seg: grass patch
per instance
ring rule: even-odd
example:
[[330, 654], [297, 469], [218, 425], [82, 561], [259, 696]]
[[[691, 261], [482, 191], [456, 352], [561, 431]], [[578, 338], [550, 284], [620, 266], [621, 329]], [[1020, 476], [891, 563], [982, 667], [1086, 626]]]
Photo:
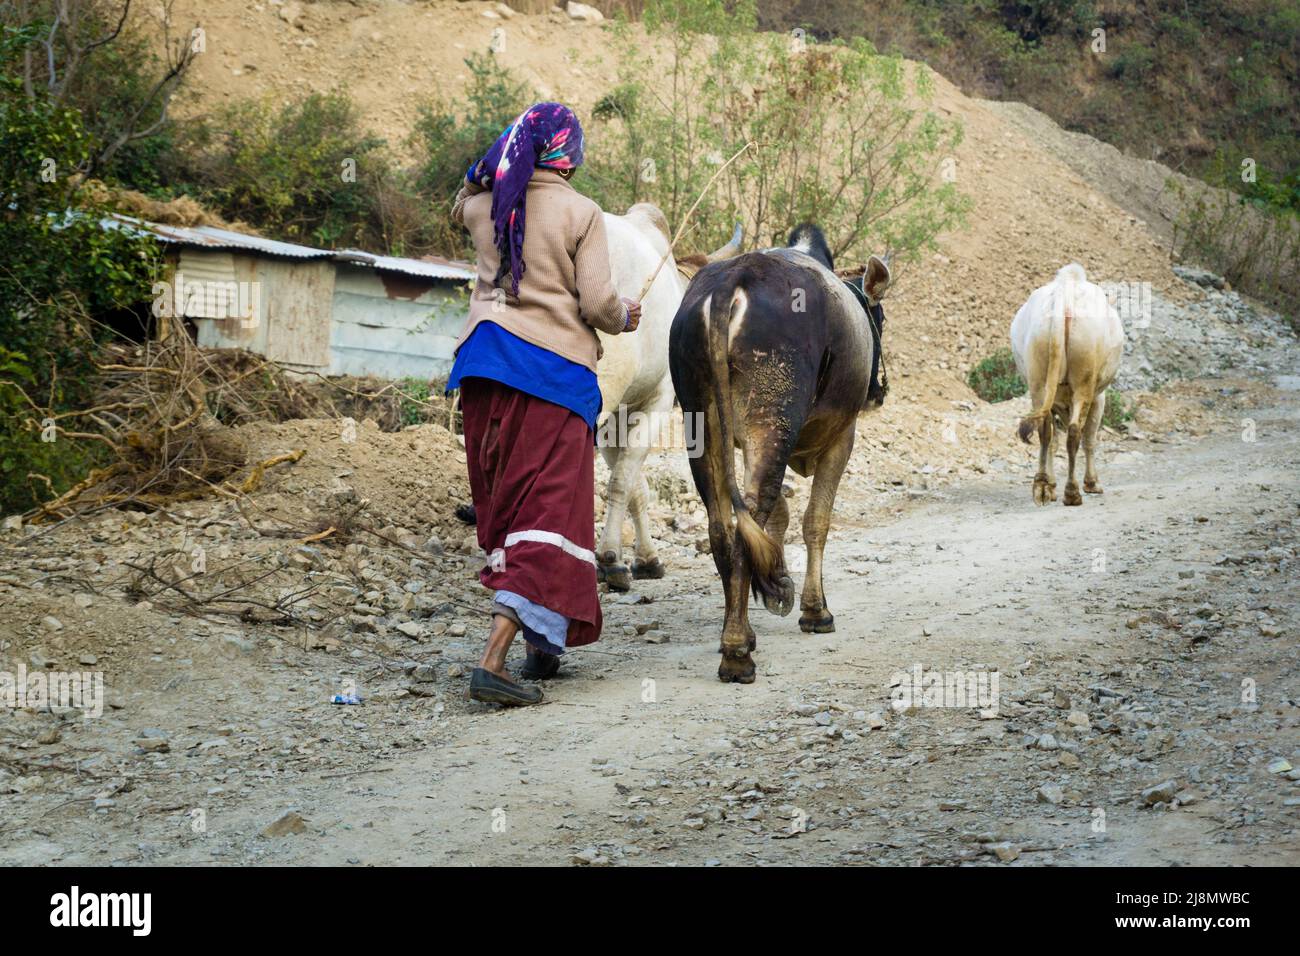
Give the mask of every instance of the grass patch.
[[994, 403], [1008, 400], [1024, 394], [1028, 387], [1017, 371], [1011, 350], [1004, 347], [978, 363], [968, 374], [968, 384], [977, 395], [986, 402]]

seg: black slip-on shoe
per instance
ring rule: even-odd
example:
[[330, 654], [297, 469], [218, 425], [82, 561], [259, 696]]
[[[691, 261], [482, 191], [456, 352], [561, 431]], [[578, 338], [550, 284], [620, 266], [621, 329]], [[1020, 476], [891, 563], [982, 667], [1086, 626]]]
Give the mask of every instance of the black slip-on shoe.
[[529, 680], [544, 680], [555, 676], [560, 666], [560, 657], [557, 655], [529, 650], [519, 672], [522, 678]]
[[523, 706], [540, 703], [544, 697], [541, 688], [519, 684], [507, 678], [499, 676], [480, 667], [475, 667], [472, 672], [469, 692], [471, 699], [508, 706]]

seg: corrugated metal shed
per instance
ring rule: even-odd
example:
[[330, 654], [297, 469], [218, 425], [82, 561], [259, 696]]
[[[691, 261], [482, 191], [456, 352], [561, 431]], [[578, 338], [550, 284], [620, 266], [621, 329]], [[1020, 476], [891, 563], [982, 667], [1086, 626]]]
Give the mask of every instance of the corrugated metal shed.
[[418, 259], [378, 255], [354, 249], [333, 251], [271, 240], [210, 226], [189, 227], [164, 225], [118, 214], [102, 221], [104, 227], [150, 236], [167, 245], [179, 314], [194, 322], [198, 345], [207, 348], [243, 348], [267, 356], [288, 369], [335, 375], [430, 378], [447, 374], [454, 357], [454, 347], [467, 316], [467, 285], [477, 277], [474, 265], [434, 256]]

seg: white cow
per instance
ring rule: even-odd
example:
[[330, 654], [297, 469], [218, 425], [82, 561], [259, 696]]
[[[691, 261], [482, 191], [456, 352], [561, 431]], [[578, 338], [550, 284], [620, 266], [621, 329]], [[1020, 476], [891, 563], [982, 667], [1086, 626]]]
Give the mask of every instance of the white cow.
[[1117, 375], [1123, 349], [1124, 334], [1120, 318], [1101, 288], [1087, 281], [1085, 270], [1075, 262], [1060, 269], [1051, 283], [1035, 290], [1016, 315], [1011, 326], [1011, 342], [1016, 366], [1029, 387], [1032, 413], [1019, 423], [1019, 437], [1027, 443], [1037, 430], [1040, 444], [1039, 465], [1033, 484], [1033, 499], [1040, 505], [1057, 499], [1053, 461], [1058, 445], [1053, 420], [1066, 429], [1069, 470], [1063, 503], [1069, 507], [1083, 504], [1075, 476], [1076, 457], [1081, 437], [1086, 457], [1084, 492], [1101, 494], [1094, 465], [1098, 429], [1103, 416], [1106, 390]]
[[[665, 573], [650, 532], [648, 517], [649, 489], [641, 468], [656, 439], [655, 431], [670, 419], [674, 397], [668, 363], [668, 343], [670, 327], [685, 290], [687, 278], [701, 263], [699, 256], [693, 266], [674, 262], [670, 256], [642, 301], [642, 316], [637, 332], [613, 336], [598, 333], [604, 351], [597, 372], [603, 407], [596, 431], [610, 472], [605, 524], [597, 552], [599, 574], [613, 590], [629, 590], [632, 578], [661, 578]], [[631, 207], [624, 216], [604, 214], [615, 287], [623, 297], [636, 298], [669, 249], [670, 240], [666, 219], [656, 206], [644, 202]], [[630, 511], [635, 533], [635, 558], [631, 570], [621, 563], [623, 523]], [[706, 258], [709, 262], [739, 252], [739, 232], [728, 244]]]

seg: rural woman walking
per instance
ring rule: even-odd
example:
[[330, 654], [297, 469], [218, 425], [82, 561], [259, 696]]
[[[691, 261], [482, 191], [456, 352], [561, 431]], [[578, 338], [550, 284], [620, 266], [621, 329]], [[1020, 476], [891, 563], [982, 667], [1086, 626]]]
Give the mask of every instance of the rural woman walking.
[[521, 629], [528, 644], [522, 677], [535, 681], [555, 675], [564, 649], [597, 641], [603, 621], [597, 593], [594, 515], [594, 426], [602, 404], [595, 371], [601, 349], [595, 329], [610, 334], [636, 330], [640, 304], [619, 297], [612, 281], [603, 215], [598, 205], [575, 190], [568, 181], [583, 160], [583, 131], [572, 109], [549, 101], [528, 108], [469, 170], [453, 208], [453, 218], [468, 229], [477, 252], [477, 279], [447, 389], [460, 388], [467, 461], [479, 543], [489, 557], [479, 579], [494, 592], [490, 637], [469, 685], [472, 699], [507, 705], [534, 704], [544, 696], [536, 685], [518, 683], [505, 672], [506, 653]]

